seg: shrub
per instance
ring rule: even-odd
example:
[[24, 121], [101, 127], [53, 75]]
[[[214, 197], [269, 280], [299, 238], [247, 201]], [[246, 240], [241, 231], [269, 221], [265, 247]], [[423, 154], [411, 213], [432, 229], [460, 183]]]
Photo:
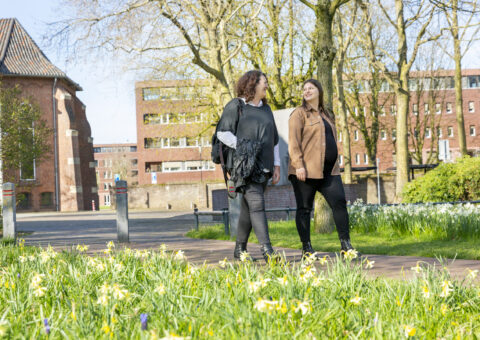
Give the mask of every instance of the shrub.
[[480, 199], [480, 158], [474, 158], [467, 156], [457, 160], [455, 163], [444, 163], [429, 172], [424, 176], [416, 179], [406, 185], [403, 192], [403, 199], [404, 203], [455, 201], [467, 201]]

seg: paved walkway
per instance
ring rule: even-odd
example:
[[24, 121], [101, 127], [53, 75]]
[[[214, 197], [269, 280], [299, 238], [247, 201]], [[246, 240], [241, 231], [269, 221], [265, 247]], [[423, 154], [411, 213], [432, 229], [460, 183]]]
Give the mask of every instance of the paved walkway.
[[[106, 247], [106, 243], [111, 240], [116, 241], [116, 216], [114, 212], [100, 212], [60, 213], [29, 213], [17, 214], [18, 231], [27, 232], [23, 237], [28, 245], [39, 245], [44, 247], [50, 245], [58, 250], [63, 249], [70, 249], [78, 244], [88, 244], [90, 253], [102, 252]], [[162, 243], [166, 244], [169, 250], [183, 250], [189, 261], [199, 264], [205, 262], [215, 264], [226, 257], [233, 261], [233, 251], [234, 243], [229, 241], [191, 239], [183, 235], [195, 226], [192, 213], [149, 212], [130, 212], [130, 242], [129, 247], [133, 249], [157, 249]], [[428, 258], [400, 256], [366, 255], [370, 261], [375, 261], [374, 268], [369, 270], [372, 275], [394, 278], [412, 277], [413, 273], [410, 268], [415, 266], [419, 261], [442, 267], [436, 259]], [[480, 261], [470, 260], [449, 260], [447, 266], [454, 277], [463, 278], [467, 273], [467, 268], [480, 270]], [[295, 261], [300, 260], [301, 250], [274, 247], [280, 252], [284, 252], [288, 261]], [[256, 244], [249, 244], [249, 251], [254, 258], [261, 258], [260, 247]], [[335, 253], [321, 253], [321, 256], [328, 255], [334, 258]], [[258, 262], [263, 265], [263, 260]]]

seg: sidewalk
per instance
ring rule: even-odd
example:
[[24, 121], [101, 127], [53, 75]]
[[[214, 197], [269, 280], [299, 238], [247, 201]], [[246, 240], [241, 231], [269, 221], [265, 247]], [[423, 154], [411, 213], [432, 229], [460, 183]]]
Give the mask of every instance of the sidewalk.
[[[89, 254], [101, 252], [106, 248], [106, 243], [111, 240], [116, 241], [116, 217], [115, 212], [98, 212], [66, 213], [17, 214], [17, 230], [26, 233], [23, 237], [28, 245], [51, 246], [58, 250], [69, 249], [78, 244], [84, 244], [89, 245]], [[130, 241], [128, 247], [135, 249], [157, 249], [162, 244], [167, 245], [168, 250], [182, 250], [189, 261], [200, 265], [205, 261], [210, 264], [216, 264], [225, 258], [233, 261], [233, 252], [234, 242], [226, 241], [193, 239], [183, 236], [186, 232], [194, 227], [193, 214], [182, 212], [142, 212], [129, 213]], [[410, 268], [416, 266], [417, 262], [422, 262], [441, 267], [443, 266], [436, 259], [406, 256], [365, 255], [371, 261], [375, 261], [374, 268], [368, 270], [371, 275], [392, 278], [411, 278], [414, 274]], [[480, 270], [480, 261], [474, 260], [448, 260], [447, 266], [451, 274], [455, 277], [461, 279], [468, 273], [466, 268]], [[301, 257], [301, 250], [273, 247], [280, 252], [284, 252], [288, 261], [299, 261]], [[250, 254], [255, 258], [262, 259], [259, 244], [249, 244], [248, 249]], [[325, 254], [335, 259], [335, 253], [319, 253], [323, 258]], [[263, 265], [263, 260], [258, 260], [259, 265]]]

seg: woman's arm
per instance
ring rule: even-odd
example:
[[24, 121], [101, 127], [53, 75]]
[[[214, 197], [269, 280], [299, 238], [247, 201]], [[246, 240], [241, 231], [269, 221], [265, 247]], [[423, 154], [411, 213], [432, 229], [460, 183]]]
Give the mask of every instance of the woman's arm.
[[237, 138], [232, 132], [228, 131], [218, 131], [217, 133], [217, 137], [222, 143], [231, 148], [236, 149], [237, 142]]

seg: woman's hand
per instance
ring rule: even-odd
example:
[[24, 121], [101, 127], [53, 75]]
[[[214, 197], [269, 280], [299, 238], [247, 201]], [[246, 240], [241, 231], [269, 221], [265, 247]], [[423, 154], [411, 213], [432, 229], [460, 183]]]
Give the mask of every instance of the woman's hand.
[[299, 180], [304, 181], [306, 180], [306, 172], [305, 168], [300, 168], [296, 169], [296, 176]]
[[274, 171], [272, 180], [272, 184], [277, 184], [279, 182], [280, 178], [280, 166], [274, 166]]

